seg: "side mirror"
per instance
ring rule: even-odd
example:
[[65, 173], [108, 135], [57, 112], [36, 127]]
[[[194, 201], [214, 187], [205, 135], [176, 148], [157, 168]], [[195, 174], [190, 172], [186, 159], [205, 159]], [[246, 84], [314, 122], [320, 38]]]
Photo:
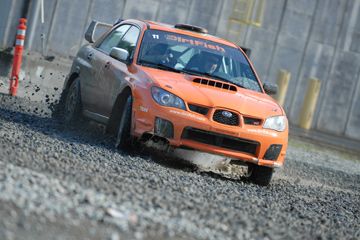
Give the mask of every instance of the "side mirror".
[[95, 42], [94, 38], [95, 32], [98, 26], [101, 26], [106, 28], [107, 29], [111, 28], [112, 26], [113, 25], [109, 24], [92, 20], [92, 21], [89, 25], [85, 33], [85, 40], [89, 42], [89, 43], [93, 43]]
[[113, 47], [110, 52], [110, 56], [113, 57], [113, 58], [125, 63], [128, 64], [129, 56], [129, 52], [127, 50], [119, 48]]
[[263, 89], [264, 87], [265, 93], [267, 93], [269, 95], [273, 95], [277, 94], [278, 90], [278, 88], [277, 84], [269, 83], [267, 82], [263, 84]]
[[93, 38], [95, 30], [97, 23], [97, 21], [93, 20], [92, 21], [88, 27], [85, 33], [85, 40], [86, 40], [90, 43], [94, 43], [94, 39]]

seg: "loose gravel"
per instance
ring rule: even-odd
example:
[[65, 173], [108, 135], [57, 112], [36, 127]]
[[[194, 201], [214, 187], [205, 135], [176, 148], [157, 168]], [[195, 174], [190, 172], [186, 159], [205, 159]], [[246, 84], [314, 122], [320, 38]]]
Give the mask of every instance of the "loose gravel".
[[114, 149], [113, 138], [105, 134], [104, 127], [88, 121], [75, 126], [66, 126], [52, 117], [48, 105], [52, 101], [34, 102], [24, 98], [13, 98], [0, 94], [0, 239], [186, 239], [360, 239], [360, 157], [319, 147], [297, 140], [291, 140], [285, 168], [277, 171], [270, 187], [261, 187], [240, 179], [228, 179], [214, 174], [202, 173], [172, 160], [138, 150], [130, 153], [121, 152]]

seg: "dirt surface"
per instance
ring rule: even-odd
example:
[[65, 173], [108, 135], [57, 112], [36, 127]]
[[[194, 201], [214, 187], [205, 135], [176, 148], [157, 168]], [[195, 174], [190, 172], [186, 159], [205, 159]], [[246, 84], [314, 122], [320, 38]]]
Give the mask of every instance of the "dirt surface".
[[0, 94], [0, 239], [207, 239], [360, 239], [360, 157], [355, 154], [347, 154], [317, 146], [298, 140], [291, 140], [285, 168], [277, 171], [271, 185], [267, 187], [261, 187], [240, 179], [226, 179], [213, 174], [201, 173], [187, 166], [138, 150], [129, 154], [115, 150], [113, 138], [105, 134], [102, 126], [89, 122], [74, 126], [66, 126], [50, 116], [48, 105], [54, 99], [45, 98], [43, 102], [36, 102], [23, 98], [12, 98]]

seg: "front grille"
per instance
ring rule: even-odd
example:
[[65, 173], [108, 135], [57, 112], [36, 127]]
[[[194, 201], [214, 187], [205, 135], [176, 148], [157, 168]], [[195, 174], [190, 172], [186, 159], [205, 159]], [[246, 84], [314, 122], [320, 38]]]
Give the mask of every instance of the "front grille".
[[196, 112], [200, 114], [205, 115], [208, 113], [209, 109], [209, 108], [204, 107], [196, 105], [190, 104], [188, 104], [189, 109], [194, 112]]
[[239, 115], [236, 113], [230, 111], [224, 110], [216, 110], [213, 116], [213, 120], [220, 123], [227, 125], [238, 126], [239, 124]]
[[254, 155], [256, 154], [257, 147], [259, 146], [259, 143], [254, 141], [238, 138], [217, 133], [198, 129], [189, 127], [186, 127], [181, 135], [182, 139], [186, 139], [198, 142], [223, 148], [241, 152], [248, 153]]

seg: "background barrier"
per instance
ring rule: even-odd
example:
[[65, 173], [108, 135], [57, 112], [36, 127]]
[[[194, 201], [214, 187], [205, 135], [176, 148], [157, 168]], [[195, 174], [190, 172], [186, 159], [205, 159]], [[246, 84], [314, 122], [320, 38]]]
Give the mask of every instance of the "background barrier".
[[311, 128], [313, 118], [319, 94], [321, 85], [321, 83], [319, 79], [311, 78], [313, 79], [309, 79], [309, 81], [307, 91], [305, 96], [304, 101], [300, 115], [299, 126], [307, 130]]
[[275, 98], [280, 105], [283, 106], [284, 106], [286, 95], [289, 83], [291, 76], [290, 72], [289, 72], [285, 70], [280, 70], [279, 73], [278, 77], [277, 82], [279, 89], [277, 94]]
[[24, 18], [20, 18], [18, 27], [17, 28], [17, 32], [15, 46], [13, 61], [12, 70], [10, 80], [9, 94], [13, 96], [16, 96], [17, 91], [19, 83], [19, 77], [21, 65], [22, 61], [24, 44], [25, 40], [26, 30], [26, 24], [27, 20]]

